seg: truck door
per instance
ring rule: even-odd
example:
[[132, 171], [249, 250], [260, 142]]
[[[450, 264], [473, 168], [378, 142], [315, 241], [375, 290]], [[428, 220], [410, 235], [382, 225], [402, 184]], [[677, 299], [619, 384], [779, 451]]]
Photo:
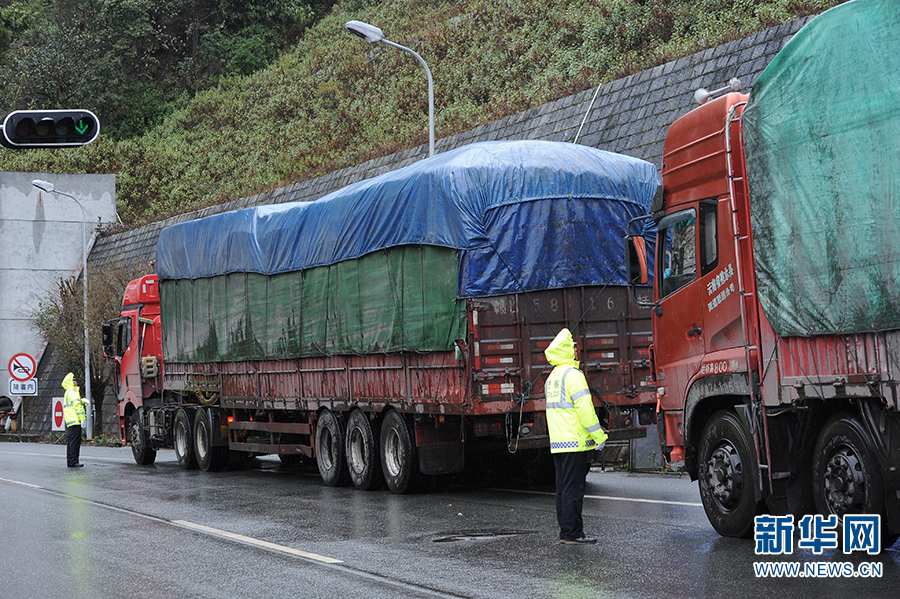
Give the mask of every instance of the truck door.
[[689, 382], [699, 370], [704, 351], [702, 324], [703, 318], [703, 306], [698, 279], [698, 204], [665, 216], [658, 224], [657, 263], [656, 287], [659, 305], [656, 311], [654, 342], [658, 383], [666, 391], [661, 400], [667, 409], [681, 409]]
[[134, 401], [142, 396], [141, 379], [139, 373], [139, 364], [140, 358], [139, 343], [135, 342], [134, 334], [136, 330], [135, 322], [138, 312], [134, 311], [121, 316], [117, 328], [117, 337], [116, 341], [117, 353], [120, 357], [119, 364], [121, 375], [121, 384], [120, 399]]
[[746, 333], [742, 325], [740, 299], [740, 288], [737, 271], [738, 263], [735, 254], [734, 235], [731, 218], [731, 204], [726, 197], [717, 203], [714, 199], [699, 203], [700, 212], [698, 237], [700, 253], [700, 292], [703, 305], [703, 336], [708, 368], [714, 366], [713, 373], [723, 372], [717, 367], [734, 354], [721, 354], [725, 350], [744, 347]]

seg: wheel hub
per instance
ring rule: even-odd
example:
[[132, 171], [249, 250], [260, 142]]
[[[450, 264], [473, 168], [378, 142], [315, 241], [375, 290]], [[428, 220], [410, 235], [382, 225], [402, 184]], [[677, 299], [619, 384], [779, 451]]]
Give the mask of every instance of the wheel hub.
[[723, 443], [714, 450], [707, 461], [707, 478], [714, 499], [723, 510], [732, 510], [739, 504], [743, 487], [743, 477], [740, 457], [734, 446], [729, 443]]
[[349, 444], [348, 462], [352, 471], [358, 474], [364, 471], [366, 461], [365, 454], [365, 445], [362, 436], [358, 430], [353, 430], [350, 435]]
[[196, 437], [195, 441], [195, 445], [196, 451], [199, 456], [206, 456], [208, 451], [208, 439], [203, 430], [202, 426], [197, 428], [199, 433]]
[[398, 435], [395, 431], [390, 431], [390, 433], [385, 441], [384, 455], [385, 457], [385, 466], [390, 475], [394, 477], [398, 476], [401, 472], [400, 443], [400, 439]]
[[825, 498], [831, 512], [840, 515], [860, 509], [865, 499], [866, 480], [861, 464], [854, 450], [846, 446], [841, 446], [835, 451], [827, 462], [824, 475]]
[[175, 444], [177, 450], [180, 455], [185, 455], [187, 452], [186, 432], [183, 427], [180, 426], [176, 428], [175, 435]]
[[320, 440], [320, 448], [319, 448], [321, 460], [326, 469], [330, 470], [336, 466], [336, 460], [335, 449], [331, 435], [327, 433], [322, 436]]

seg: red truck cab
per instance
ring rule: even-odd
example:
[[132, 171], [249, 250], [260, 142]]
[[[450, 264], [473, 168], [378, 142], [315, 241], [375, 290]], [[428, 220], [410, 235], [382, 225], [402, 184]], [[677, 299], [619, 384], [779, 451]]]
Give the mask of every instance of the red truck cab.
[[662, 177], [665, 194], [665, 214], [658, 222], [656, 306], [653, 323], [654, 353], [660, 407], [665, 418], [664, 429], [672, 463], [691, 458], [686, 440], [685, 412], [691, 410], [689, 392], [699, 380], [709, 376], [748, 372], [747, 360], [756, 356], [752, 340], [756, 335], [755, 320], [743, 318], [741, 293], [750, 294], [753, 288], [753, 269], [741, 266], [753, 263], [749, 236], [738, 232], [744, 243], [734, 243], [736, 226], [746, 232], [745, 211], [734, 213], [731, 197], [744, 209], [746, 203], [739, 121], [734, 119], [725, 127], [728, 114], [740, 115], [748, 96], [731, 93], [711, 101], [677, 120], [669, 130], [664, 147]]
[[[663, 192], [651, 209], [657, 226], [653, 301], [641, 304], [652, 307], [653, 369], [657, 395], [657, 419], [661, 448], [671, 468], [683, 469], [699, 482], [701, 500], [712, 525], [724, 536], [749, 536], [757, 513], [805, 515], [881, 514], [886, 547], [900, 536], [900, 480], [896, 447], [900, 424], [894, 399], [898, 372], [891, 366], [900, 331], [883, 331], [786, 337], [775, 334], [758, 298], [742, 115], [749, 96], [732, 92], [705, 103], [674, 122], [665, 140], [662, 173]], [[629, 235], [627, 251], [631, 284], [647, 282], [650, 244]], [[797, 260], [816, 260], [817, 256], [798, 256]]]
[[115, 363], [115, 390], [118, 402], [120, 433], [123, 440], [128, 439], [127, 430], [133, 412], [144, 405], [161, 402], [162, 390], [162, 363], [159, 292], [157, 275], [153, 274], [129, 282], [125, 291], [120, 317], [107, 322], [103, 327], [104, 356]]

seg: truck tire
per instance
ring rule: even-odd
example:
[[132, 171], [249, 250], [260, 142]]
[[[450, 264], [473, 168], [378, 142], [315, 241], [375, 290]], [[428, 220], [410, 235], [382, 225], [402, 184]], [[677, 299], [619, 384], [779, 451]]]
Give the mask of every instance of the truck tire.
[[351, 481], [345, 458], [345, 446], [343, 426], [338, 416], [326, 408], [319, 415], [316, 426], [315, 437], [315, 449], [317, 463], [321, 478], [326, 485], [335, 487], [348, 485]]
[[826, 516], [836, 514], [840, 519], [846, 514], [881, 514], [884, 522], [884, 501], [883, 480], [878, 459], [870, 443], [864, 426], [857, 418], [846, 412], [834, 416], [826, 423], [819, 435], [813, 459], [813, 496], [817, 511]]
[[134, 459], [138, 465], [152, 465], [155, 461], [157, 453], [150, 443], [148, 432], [144, 426], [145, 416], [143, 409], [132, 412], [129, 425], [129, 439]]
[[752, 534], [754, 518], [757, 514], [758, 504], [755, 498], [754, 487], [758, 479], [755, 452], [736, 414], [731, 411], [720, 411], [713, 415], [705, 427], [699, 446], [698, 463], [698, 474], [701, 499], [709, 521], [720, 535], [728, 537], [747, 537]]
[[197, 464], [202, 471], [220, 471], [228, 464], [228, 448], [224, 446], [217, 446], [213, 444], [214, 435], [218, 432], [213, 430], [212, 415], [211, 410], [204, 408], [197, 408], [194, 423], [194, 446]]
[[386, 414], [381, 426], [380, 442], [381, 450], [381, 463], [384, 479], [388, 487], [392, 492], [400, 494], [411, 493], [417, 490], [421, 475], [419, 468], [416, 447], [405, 420], [401, 414], [392, 410]]
[[362, 490], [370, 490], [379, 488], [383, 482], [380, 454], [377, 439], [374, 433], [368, 417], [362, 410], [357, 409], [352, 411], [347, 423], [345, 453], [348, 468], [351, 480], [355, 487]]
[[194, 408], [180, 408], [176, 413], [173, 428], [173, 443], [177, 459], [180, 465], [184, 469], [193, 469], [197, 468], [197, 462], [194, 447]]

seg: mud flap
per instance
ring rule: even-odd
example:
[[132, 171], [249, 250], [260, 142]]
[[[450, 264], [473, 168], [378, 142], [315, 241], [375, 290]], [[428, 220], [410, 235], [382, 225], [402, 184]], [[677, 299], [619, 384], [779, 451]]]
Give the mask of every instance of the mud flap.
[[416, 419], [415, 424], [415, 439], [419, 460], [419, 466], [421, 473], [429, 475], [455, 473], [462, 472], [465, 464], [465, 446], [462, 433], [462, 417], [456, 416], [452, 417], [448, 416], [441, 419], [430, 418]]
[[757, 502], [761, 500], [762, 496], [762, 486], [765, 485], [765, 477], [764, 470], [759, 463], [756, 451], [759, 451], [759, 440], [758, 436], [752, 433], [753, 427], [751, 426], [752, 418], [749, 405], [745, 404], [737, 404], [735, 407], [740, 424], [743, 429], [747, 439], [751, 440], [756, 450], [753, 455], [754, 459], [757, 459], [757, 470], [761, 475], [759, 480], [754, 485], [754, 497]]
[[812, 490], [812, 464], [815, 441], [815, 434], [810, 432], [809, 413], [800, 410], [796, 414], [782, 414], [776, 417], [767, 416], [768, 435], [770, 446], [782, 448], [782, 450], [771, 453], [772, 487], [770, 494], [764, 499], [772, 515], [785, 515], [792, 514], [798, 517], [802, 515], [816, 513]]

